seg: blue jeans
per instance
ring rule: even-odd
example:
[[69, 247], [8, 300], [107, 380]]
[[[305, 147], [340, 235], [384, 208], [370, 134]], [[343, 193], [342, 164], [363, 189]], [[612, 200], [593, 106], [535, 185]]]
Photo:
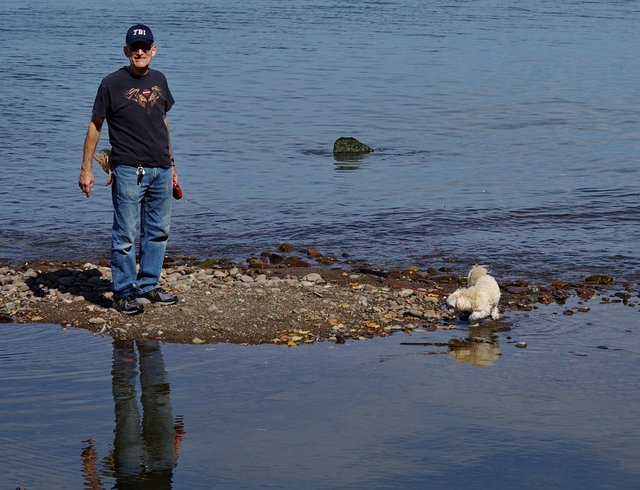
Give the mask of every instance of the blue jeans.
[[[157, 287], [160, 277], [169, 233], [172, 203], [172, 169], [145, 168], [145, 175], [138, 179], [136, 167], [117, 165], [113, 171], [112, 198], [114, 209], [111, 260], [112, 283], [115, 300], [133, 292], [145, 293]], [[140, 219], [140, 271], [136, 273], [136, 257], [135, 240], [138, 218]]]

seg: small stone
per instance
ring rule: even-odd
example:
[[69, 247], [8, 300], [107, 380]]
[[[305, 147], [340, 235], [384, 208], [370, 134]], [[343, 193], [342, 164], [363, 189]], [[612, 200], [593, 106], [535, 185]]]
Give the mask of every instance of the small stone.
[[90, 319], [89, 318], [89, 323], [92, 324], [102, 324], [106, 322], [106, 320], [100, 317], [94, 317]]
[[325, 282], [319, 273], [311, 273], [306, 275], [300, 280], [316, 284], [324, 283]]
[[427, 319], [433, 320], [435, 319], [439, 319], [441, 315], [438, 312], [434, 311], [428, 311], [422, 313], [422, 318]]
[[401, 297], [405, 298], [409, 297], [415, 294], [415, 291], [411, 289], [403, 289], [398, 293]]
[[517, 342], [516, 341], [515, 347], [523, 349], [523, 348], [527, 348], [528, 345], [527, 342], [521, 341]]
[[196, 337], [192, 339], [192, 343], [195, 344], [201, 344], [205, 343], [205, 341], [197, 337]]
[[405, 317], [406, 316], [409, 316], [418, 318], [422, 318], [423, 317], [423, 313], [420, 311], [416, 309], [410, 309], [404, 312]]

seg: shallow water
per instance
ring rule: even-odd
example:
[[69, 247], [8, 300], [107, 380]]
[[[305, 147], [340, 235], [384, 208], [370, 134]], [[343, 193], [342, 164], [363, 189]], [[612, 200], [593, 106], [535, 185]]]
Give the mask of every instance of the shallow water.
[[[170, 253], [241, 260], [287, 241], [339, 255], [343, 251], [382, 266], [452, 262], [487, 262], [505, 274], [543, 273], [574, 275], [605, 270], [620, 275], [639, 270], [640, 200], [638, 80], [637, 5], [633, 2], [530, 2], [360, 1], [253, 0], [243, 3], [160, 0], [142, 19], [154, 28], [160, 51], [153, 64], [168, 75], [177, 103], [170, 116], [185, 198], [175, 206]], [[51, 2], [6, 0], [0, 7], [2, 54], [0, 145], [3, 157], [0, 256], [10, 260], [92, 258], [109, 256], [110, 201], [108, 189], [99, 187], [91, 199], [85, 199], [76, 186], [83, 139], [98, 81], [126, 61], [120, 53], [124, 27], [138, 20], [119, 0], [105, 8], [96, 0]], [[330, 154], [334, 139], [348, 134], [357, 137], [378, 150], [358, 162], [338, 162]]]
[[[48, 325], [2, 325], [0, 427], [0, 481], [2, 488], [80, 488], [84, 480], [82, 452], [90, 439], [97, 454], [96, 474], [104, 488], [124, 488], [128, 478], [139, 478], [160, 488], [422, 488], [426, 485], [441, 488], [635, 488], [640, 475], [638, 418], [640, 402], [637, 308], [593, 302], [590, 312], [567, 317], [561, 314], [566, 307], [548, 306], [532, 314], [512, 313], [513, 331], [501, 334], [491, 348], [478, 350], [475, 356], [448, 353], [446, 347], [402, 345], [407, 342], [440, 342], [468, 336], [468, 330], [422, 332], [337, 346], [325, 343], [291, 349], [275, 346], [201, 345], [160, 345], [150, 372], [156, 372], [154, 398], [141, 399], [143, 380], [127, 393], [120, 385], [116, 414], [111, 386], [122, 382], [123, 369], [137, 378], [136, 354], [114, 365], [114, 347], [110, 339]], [[107, 458], [121, 440], [137, 440], [155, 455], [160, 447], [172, 447], [173, 431], [162, 432], [163, 422], [156, 423], [149, 432], [140, 432], [141, 421], [131, 421], [134, 406], [146, 420], [163, 420], [171, 427], [171, 418], [183, 417], [185, 430], [174, 467], [162, 472], [113, 472], [113, 461], [123, 461], [122, 449]], [[515, 348], [516, 341], [527, 341], [527, 349]]]
[[[0, 261], [94, 259], [108, 256], [111, 213], [107, 187], [85, 200], [76, 185], [84, 134], [99, 79], [125, 63], [120, 51], [125, 27], [141, 20], [153, 26], [160, 48], [154, 66], [167, 74], [177, 103], [169, 115], [185, 198], [175, 204], [169, 253], [240, 260], [286, 241], [336, 254], [344, 252], [381, 266], [453, 264], [460, 274], [475, 262], [487, 262], [498, 276], [579, 277], [601, 271], [636, 280], [639, 266], [640, 201], [637, 19], [640, 13], [636, 2], [383, 1], [251, 0], [243, 3], [160, 0], [141, 19], [124, 1], [66, 0], [57, 2], [4, 0], [1, 6], [0, 172]], [[406, 345], [401, 342], [444, 342], [466, 331], [423, 333], [334, 346], [326, 343], [292, 350], [273, 346], [160, 346], [167, 378], [151, 418], [167, 429], [167, 414], [183, 417], [186, 431], [175, 468], [167, 467], [168, 432], [115, 431], [115, 423], [135, 423], [144, 406], [124, 390], [116, 411], [112, 394], [113, 373], [133, 373], [127, 360], [114, 365], [111, 340], [53, 326], [0, 325], [0, 487], [80, 488], [86, 478], [82, 455], [90, 439], [97, 454], [96, 475], [104, 488], [123, 487], [140, 474], [113, 469], [117, 436], [156, 451], [146, 464], [164, 464], [162, 471], [147, 471], [137, 484], [182, 488], [234, 487], [323, 488], [541, 488], [635, 488], [639, 474], [638, 308], [595, 304], [589, 313], [564, 316], [558, 305], [509, 315], [515, 330], [473, 351], [449, 353], [443, 347]], [[334, 139], [350, 134], [377, 149], [360, 160], [338, 162], [330, 152]], [[515, 349], [514, 341], [528, 341], [528, 349]], [[479, 369], [461, 360], [487, 365]]]

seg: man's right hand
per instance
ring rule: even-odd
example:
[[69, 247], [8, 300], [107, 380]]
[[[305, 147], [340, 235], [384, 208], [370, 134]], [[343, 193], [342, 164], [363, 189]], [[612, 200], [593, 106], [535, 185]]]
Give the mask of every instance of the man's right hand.
[[83, 191], [88, 198], [93, 191], [95, 182], [93, 171], [89, 170], [88, 171], [83, 168], [80, 173], [80, 176], [78, 182], [79, 188]]

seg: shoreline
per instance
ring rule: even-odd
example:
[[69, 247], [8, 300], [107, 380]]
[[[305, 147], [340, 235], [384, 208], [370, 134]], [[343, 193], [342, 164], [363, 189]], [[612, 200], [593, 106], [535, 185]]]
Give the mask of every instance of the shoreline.
[[[347, 341], [390, 335], [398, 331], [412, 332], [416, 329], [450, 329], [461, 322], [443, 307], [446, 297], [466, 281], [446, 267], [419, 270], [415, 267], [388, 271], [346, 266], [332, 259], [314, 266], [298, 256], [286, 257], [274, 254], [267, 260], [254, 258], [241, 265], [219, 260], [167, 259], [160, 284], [180, 297], [176, 305], [164, 306], [146, 305], [144, 314], [132, 316], [124, 315], [111, 308], [110, 271], [106, 263], [28, 262], [16, 267], [0, 266], [0, 323], [49, 323], [85, 329], [117, 338], [151, 338], [171, 343], [221, 343], [255, 344], [270, 343], [292, 346], [323, 341], [342, 343]], [[598, 301], [634, 307], [640, 304], [639, 284], [627, 281], [616, 282], [612, 276], [593, 275], [576, 282], [556, 280], [549, 284], [534, 284], [521, 279], [501, 282], [500, 321], [485, 321], [482, 325], [493, 333], [510, 330], [509, 310], [533, 310], [552, 303], [563, 304], [572, 297], [578, 297], [578, 308], [564, 310], [564, 314], [588, 313], [590, 301]]]

